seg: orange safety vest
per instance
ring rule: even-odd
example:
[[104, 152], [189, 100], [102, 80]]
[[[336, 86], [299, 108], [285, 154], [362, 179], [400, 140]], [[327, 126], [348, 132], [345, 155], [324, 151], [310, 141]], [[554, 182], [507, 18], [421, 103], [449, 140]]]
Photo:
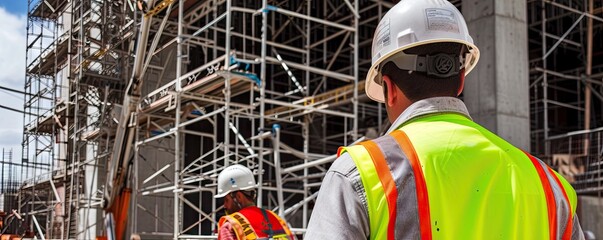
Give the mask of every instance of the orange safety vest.
[[268, 239], [291, 240], [295, 239], [286, 222], [272, 211], [252, 206], [240, 210], [240, 211], [220, 218], [218, 225], [220, 229], [224, 223], [228, 221], [232, 226], [235, 233], [238, 239]]
[[462, 115], [450, 113], [443, 113], [419, 117], [408, 122], [390, 134], [371, 141], [365, 141], [355, 146], [340, 148], [339, 153], [348, 152], [356, 164], [366, 195], [371, 239], [498, 239], [569, 239], [572, 234], [573, 218], [576, 208], [577, 197], [575, 192], [568, 182], [546, 165], [529, 154], [524, 152]]

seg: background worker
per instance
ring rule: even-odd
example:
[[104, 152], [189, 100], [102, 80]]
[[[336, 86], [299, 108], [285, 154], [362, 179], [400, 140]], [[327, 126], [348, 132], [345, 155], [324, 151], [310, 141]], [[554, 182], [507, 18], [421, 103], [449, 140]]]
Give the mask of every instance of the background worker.
[[576, 214], [576, 193], [567, 181], [543, 163], [472, 121], [464, 103], [456, 97], [462, 92], [465, 75], [475, 66], [479, 58], [479, 50], [473, 43], [462, 15], [452, 4], [444, 0], [402, 0], [391, 9], [380, 22], [374, 35], [372, 49], [372, 65], [366, 80], [366, 94], [375, 101], [384, 103], [392, 126], [385, 136], [353, 146], [340, 149], [340, 155], [325, 175], [307, 230], [306, 239], [559, 239], [584, 239]]
[[256, 207], [256, 193], [255, 189], [257, 186], [255, 179], [251, 170], [241, 165], [233, 165], [224, 169], [218, 176], [218, 193], [214, 198], [224, 198], [224, 206], [227, 215], [222, 217], [219, 221], [218, 239], [222, 240], [241, 239], [295, 239], [290, 230], [286, 222], [272, 211]]

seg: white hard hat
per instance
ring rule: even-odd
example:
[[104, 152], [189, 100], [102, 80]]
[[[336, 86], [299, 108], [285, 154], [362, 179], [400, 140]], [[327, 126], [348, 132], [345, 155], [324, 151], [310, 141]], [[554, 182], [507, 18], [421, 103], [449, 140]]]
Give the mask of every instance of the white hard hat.
[[465, 68], [465, 75], [471, 71], [479, 59], [479, 51], [468, 32], [467, 26], [463, 17], [456, 7], [446, 0], [402, 0], [388, 11], [381, 20], [375, 32], [372, 45], [372, 65], [368, 72], [365, 87], [367, 96], [378, 102], [384, 102], [383, 88], [376, 78], [379, 74], [380, 64], [392, 59], [400, 69], [411, 70], [418, 70], [414, 67], [418, 62], [418, 56], [403, 53], [402, 51], [417, 46], [434, 43], [458, 43], [466, 45], [469, 51], [460, 61], [459, 65]]
[[219, 174], [217, 183], [218, 191], [214, 198], [221, 198], [234, 191], [247, 190], [252, 189], [257, 187], [257, 185], [251, 170], [241, 165], [233, 165], [226, 168]]

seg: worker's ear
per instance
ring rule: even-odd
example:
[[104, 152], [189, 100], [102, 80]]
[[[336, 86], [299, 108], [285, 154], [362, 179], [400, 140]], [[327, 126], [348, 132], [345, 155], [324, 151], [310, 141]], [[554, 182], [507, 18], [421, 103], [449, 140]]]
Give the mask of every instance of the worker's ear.
[[236, 196], [238, 201], [242, 203], [246, 200], [248, 200], [247, 196], [246, 195], [243, 191], [237, 191], [237, 192]]
[[465, 73], [465, 68], [462, 68], [460, 72], [459, 71], [459, 76], [460, 82], [459, 80], [459, 85], [457, 93], [457, 97], [460, 96], [460, 95], [464, 89]]
[[237, 191], [235, 195], [235, 198], [236, 196], [237, 200], [242, 200], [240, 199], [244, 198], [243, 193], [241, 191]]
[[386, 88], [386, 95], [385, 104], [389, 107], [393, 107], [396, 102], [398, 97], [399, 97], [397, 92], [395, 88], [397, 88], [396, 87], [392, 80], [389, 76], [385, 75], [381, 77], [383, 77], [383, 82]]

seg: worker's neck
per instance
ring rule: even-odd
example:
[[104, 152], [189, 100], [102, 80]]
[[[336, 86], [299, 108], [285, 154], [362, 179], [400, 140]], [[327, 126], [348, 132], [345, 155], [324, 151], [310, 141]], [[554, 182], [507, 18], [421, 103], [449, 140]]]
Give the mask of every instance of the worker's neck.
[[255, 203], [250, 201], [247, 202], [242, 204], [242, 208], [246, 208], [248, 207], [255, 206]]

